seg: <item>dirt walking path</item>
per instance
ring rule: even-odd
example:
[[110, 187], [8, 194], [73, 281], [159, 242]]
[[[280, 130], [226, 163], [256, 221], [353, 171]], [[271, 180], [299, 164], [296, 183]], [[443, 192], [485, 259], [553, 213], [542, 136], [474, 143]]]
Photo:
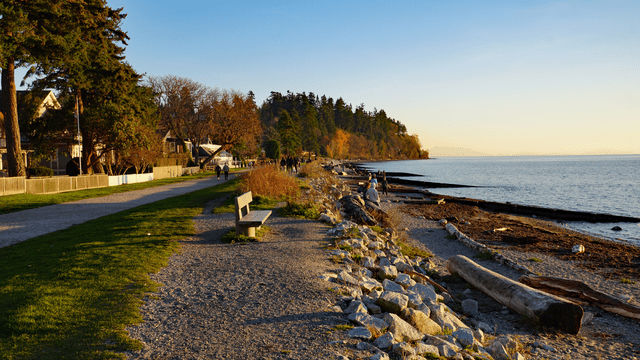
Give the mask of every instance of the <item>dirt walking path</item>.
[[165, 285], [142, 307], [143, 323], [128, 329], [133, 338], [141, 340], [145, 345], [144, 350], [127, 353], [130, 359], [322, 359], [337, 356], [344, 333], [333, 328], [337, 325], [346, 323], [342, 313], [332, 311], [338, 296], [327, 290], [328, 284], [316, 276], [335, 267], [321, 247], [329, 227], [319, 222], [280, 217], [274, 214], [265, 224], [272, 229], [260, 242], [245, 244], [226, 244], [221, 242], [221, 237], [234, 226], [234, 214], [213, 215], [210, 210], [217, 204], [211, 202], [195, 220], [197, 234], [181, 242], [182, 252], [169, 258], [169, 264], [158, 273], [151, 275], [152, 279]]

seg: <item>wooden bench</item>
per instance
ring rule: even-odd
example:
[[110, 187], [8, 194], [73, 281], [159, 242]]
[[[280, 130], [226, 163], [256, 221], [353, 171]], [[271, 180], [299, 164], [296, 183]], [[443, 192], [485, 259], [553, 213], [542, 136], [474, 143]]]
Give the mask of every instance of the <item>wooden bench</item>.
[[249, 204], [253, 200], [251, 190], [235, 198], [236, 231], [238, 235], [242, 234], [249, 237], [255, 237], [256, 228], [260, 229], [261, 225], [266, 221], [271, 214], [271, 210], [250, 211]]

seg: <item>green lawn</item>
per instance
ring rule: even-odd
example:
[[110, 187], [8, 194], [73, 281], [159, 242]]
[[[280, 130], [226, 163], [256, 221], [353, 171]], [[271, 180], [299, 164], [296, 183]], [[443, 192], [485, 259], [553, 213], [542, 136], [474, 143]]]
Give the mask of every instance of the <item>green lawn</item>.
[[[102, 359], [125, 358], [117, 352], [142, 348], [142, 344], [129, 338], [123, 328], [141, 321], [139, 310], [144, 293], [153, 291], [160, 285], [150, 280], [147, 274], [157, 271], [166, 264], [168, 257], [180, 247], [176, 241], [194, 234], [193, 217], [202, 211], [204, 203], [235, 191], [238, 179], [214, 187], [153, 203], [84, 223], [71, 228], [29, 240], [0, 250], [0, 359]], [[49, 200], [54, 203], [67, 201], [78, 193], [59, 194], [68, 200]], [[122, 187], [113, 187], [108, 189], [91, 190], [92, 196], [97, 196], [96, 191], [116, 190]], [[158, 180], [164, 185], [174, 179]]]
[[62, 203], [90, 198], [100, 197], [113, 194], [154, 187], [186, 181], [207, 177], [215, 175], [215, 172], [202, 172], [193, 175], [155, 180], [147, 182], [106, 187], [102, 188], [44, 195], [22, 194], [4, 196], [0, 196], [0, 214], [9, 213], [34, 208]]

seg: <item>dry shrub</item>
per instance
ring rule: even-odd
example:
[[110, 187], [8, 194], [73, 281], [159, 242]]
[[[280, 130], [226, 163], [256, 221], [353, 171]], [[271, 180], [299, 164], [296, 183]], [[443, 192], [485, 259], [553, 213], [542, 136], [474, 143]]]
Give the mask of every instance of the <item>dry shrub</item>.
[[271, 198], [285, 198], [289, 200], [297, 198], [300, 189], [297, 181], [292, 177], [272, 166], [262, 166], [241, 176], [242, 182], [239, 189], [243, 192], [251, 191], [254, 196], [263, 196]]
[[383, 219], [378, 219], [375, 214], [371, 214], [386, 227], [389, 227], [393, 229], [398, 229], [402, 222], [404, 215], [395, 207], [390, 207], [385, 211], [387, 216]]

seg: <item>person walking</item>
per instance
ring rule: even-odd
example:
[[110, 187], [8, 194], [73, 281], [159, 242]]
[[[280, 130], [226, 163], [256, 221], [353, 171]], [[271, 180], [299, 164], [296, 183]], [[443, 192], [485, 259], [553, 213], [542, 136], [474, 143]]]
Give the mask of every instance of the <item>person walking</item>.
[[220, 176], [222, 169], [219, 164], [216, 164], [215, 170], [217, 175], [217, 180], [221, 179], [220, 178]]
[[228, 178], [229, 168], [227, 164], [226, 162], [223, 168], [225, 179], [226, 181]]
[[388, 183], [386, 178], [386, 174], [383, 174], [381, 179], [380, 182], [382, 193], [385, 195], [383, 196], [388, 196]]

